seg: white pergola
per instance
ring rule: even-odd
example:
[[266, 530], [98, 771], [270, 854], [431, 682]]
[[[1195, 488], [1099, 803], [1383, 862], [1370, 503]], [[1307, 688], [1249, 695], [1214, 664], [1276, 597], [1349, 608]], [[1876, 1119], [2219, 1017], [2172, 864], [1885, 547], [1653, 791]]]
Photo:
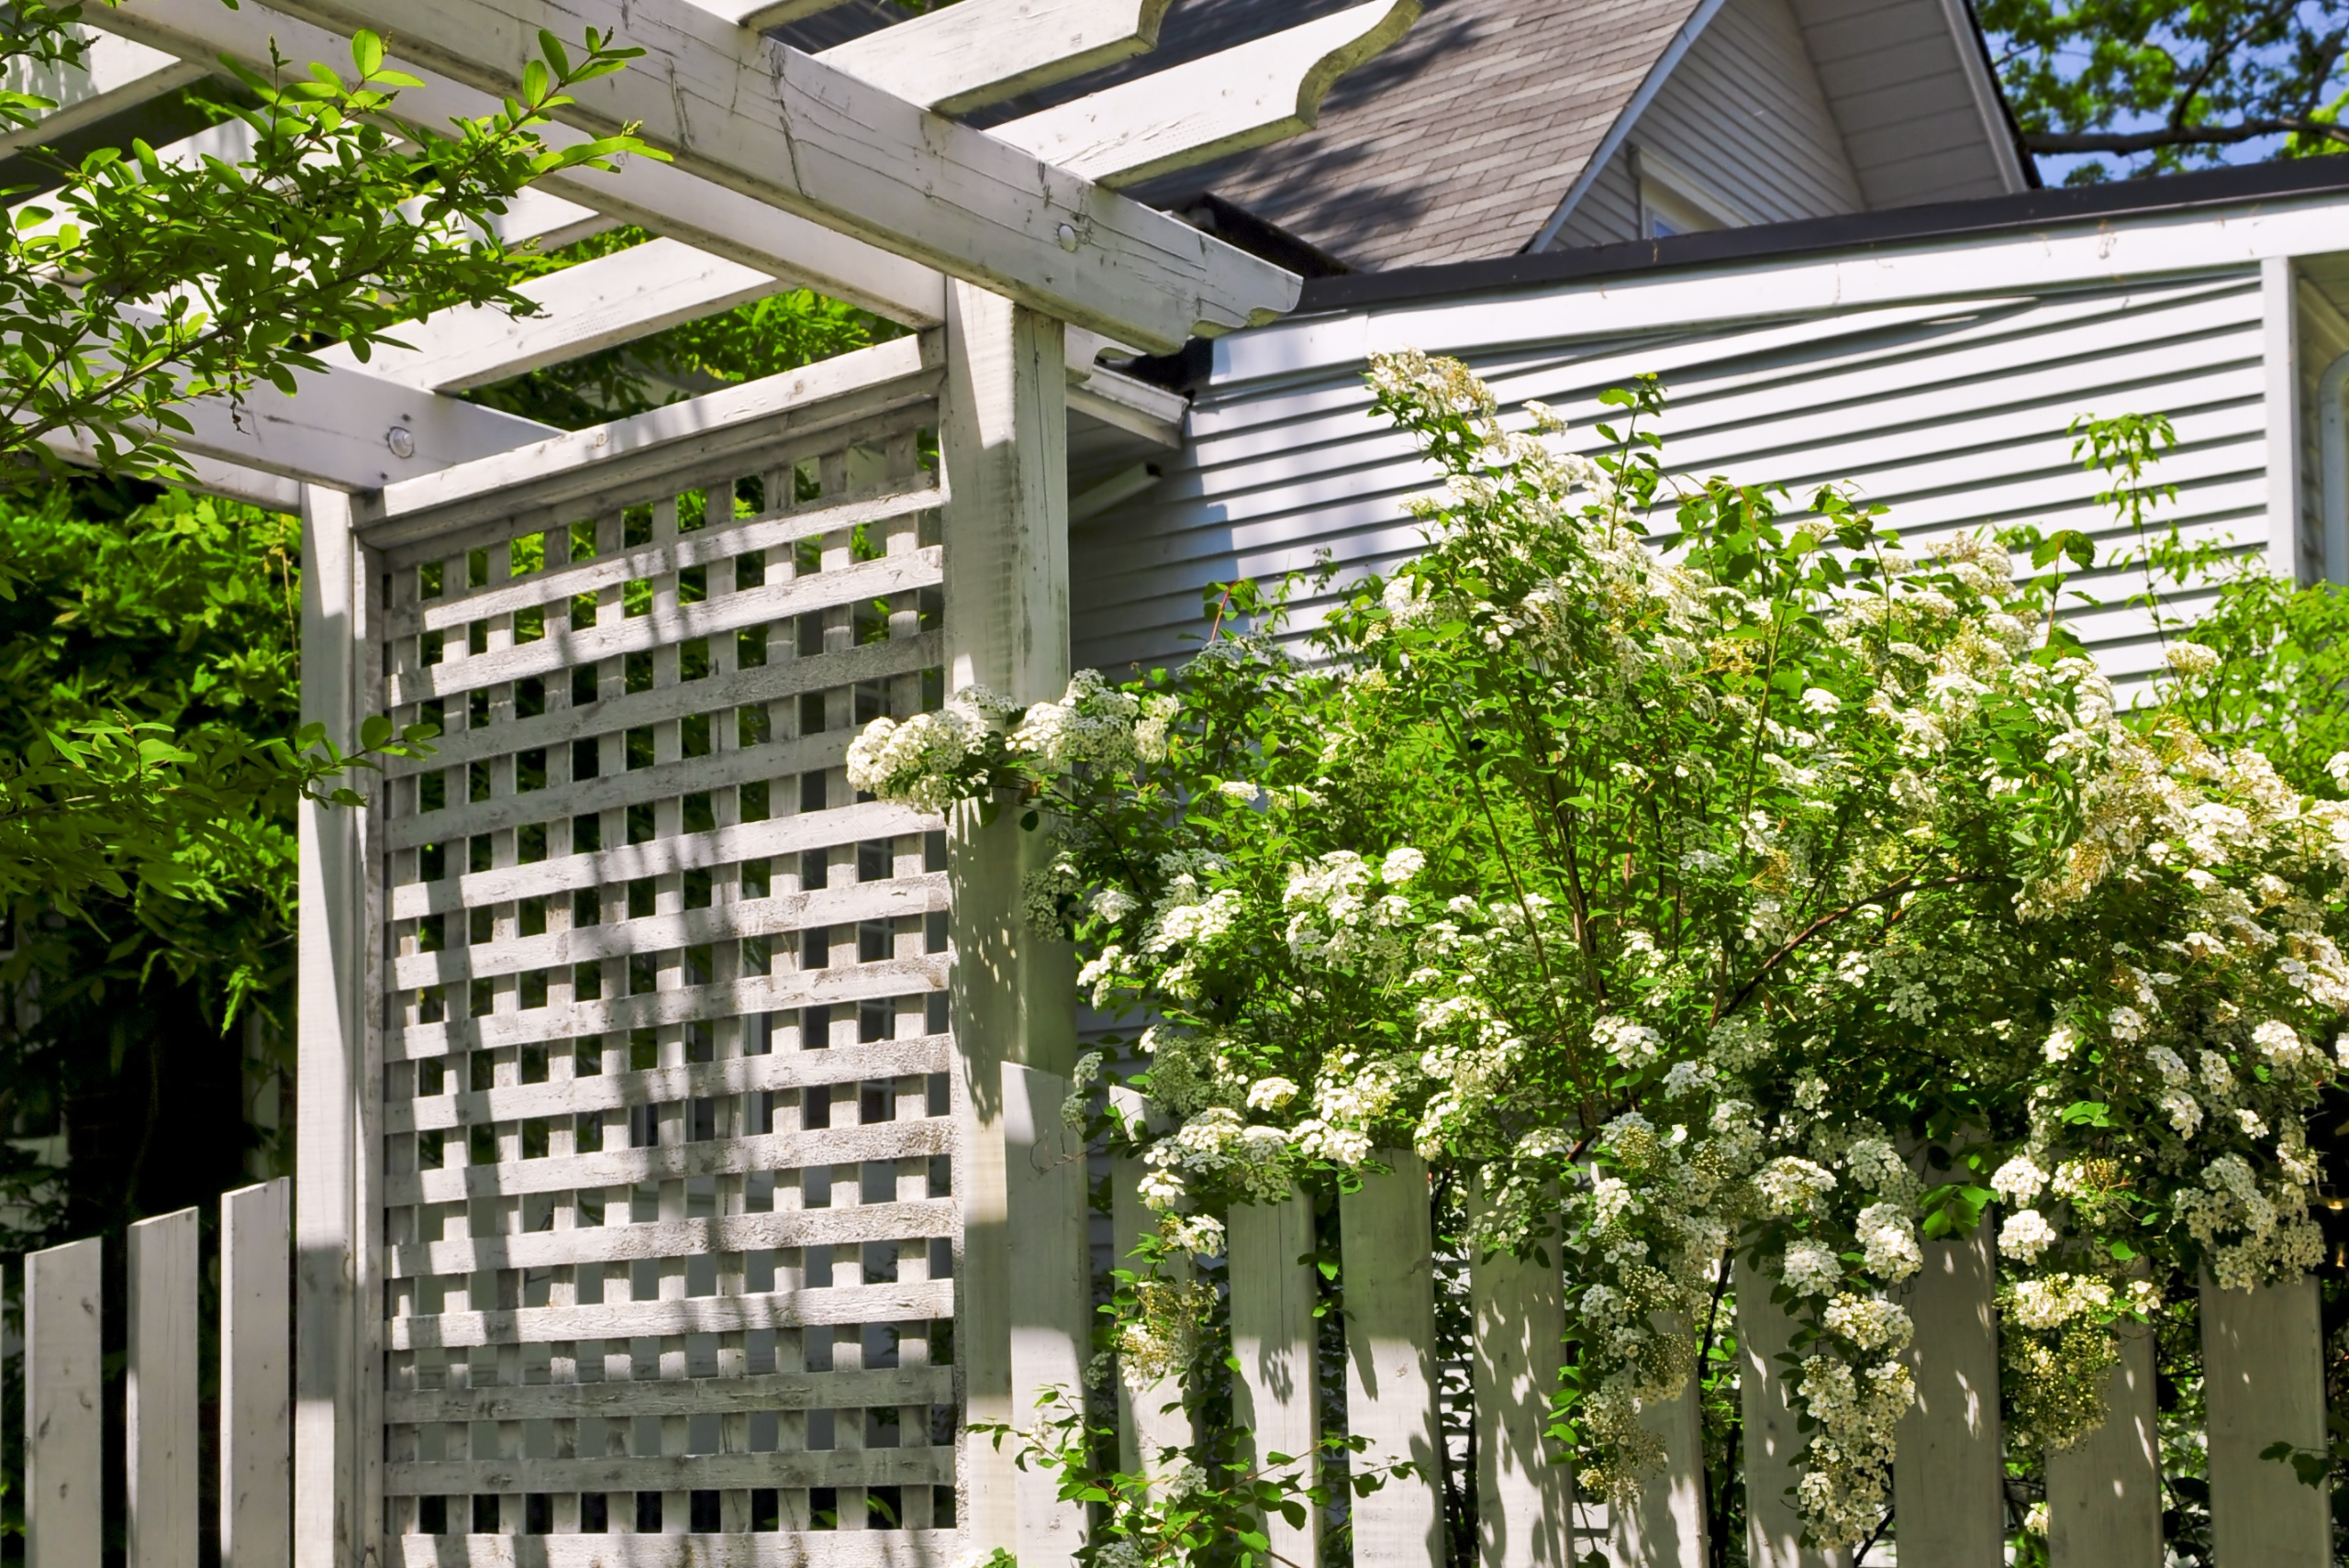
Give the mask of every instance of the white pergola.
[[[540, 317], [458, 310], [420, 321], [366, 365], [331, 352], [296, 395], [199, 406], [182, 446], [202, 485], [304, 517], [304, 708], [348, 742], [366, 713], [442, 725], [436, 756], [390, 767], [365, 811], [309, 807], [302, 823], [294, 1528], [300, 1564], [919, 1563], [1008, 1547], [1030, 1568], [1068, 1562], [1083, 1518], [985, 1440], [930, 1446], [933, 1419], [1024, 1421], [1039, 1389], [1080, 1384], [1089, 1346], [1084, 1162], [1058, 1129], [1059, 1079], [1074, 1057], [1068, 953], [1021, 928], [1033, 836], [855, 799], [839, 767], [854, 726], [976, 682], [1027, 703], [1067, 682], [1067, 411], [1171, 443], [1182, 400], [1094, 362], [1105, 343], [1157, 354], [1286, 312], [1298, 278], [1118, 193], [1122, 185], [1308, 128], [1331, 82], [1402, 35], [1418, 0], [1370, 2], [980, 130], [954, 117], [1149, 51], [1171, 0], [968, 0], [813, 56], [762, 36], [829, 0], [132, 0], [90, 11], [102, 36], [34, 139], [105, 120], [232, 60], [348, 61], [351, 33], [372, 28], [420, 85], [396, 103], [410, 124], [483, 115], [516, 91], [541, 28], [572, 41], [591, 28], [648, 50], [625, 72], [582, 86], [556, 138], [635, 127], [674, 161], [551, 177], [507, 217], [506, 236], [558, 243], [627, 223], [659, 238], [528, 284]], [[451, 395], [803, 285], [916, 329], [905, 339], [590, 429], [561, 432]], [[952, 1364], [930, 1365], [923, 1325], [950, 1320]]]

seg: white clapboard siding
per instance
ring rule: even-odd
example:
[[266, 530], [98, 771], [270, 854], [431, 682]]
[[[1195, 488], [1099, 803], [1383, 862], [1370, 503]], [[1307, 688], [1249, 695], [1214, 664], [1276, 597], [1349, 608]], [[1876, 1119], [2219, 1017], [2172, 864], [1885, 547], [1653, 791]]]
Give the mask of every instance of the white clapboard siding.
[[829, 1509], [863, 1562], [921, 1562], [939, 1551], [957, 1451], [929, 1443], [934, 1408], [957, 1402], [952, 1368], [929, 1365], [929, 1334], [956, 1314], [957, 1284], [930, 1261], [959, 1231], [953, 1128], [930, 1094], [954, 1058], [944, 1018], [946, 882], [935, 858], [936, 817], [854, 797], [842, 771], [847, 741], [872, 717], [907, 717], [942, 696], [937, 480], [920, 457], [938, 373], [934, 348], [909, 339], [858, 360], [592, 437], [375, 508], [384, 578], [378, 699], [396, 721], [441, 727], [434, 754], [391, 767], [381, 826], [384, 1093], [371, 1123], [382, 1143], [386, 1559], [406, 1562], [572, 1562], [642, 1524], [713, 1562], [824, 1562], [814, 1516]]
[[[1663, 162], [1649, 172], [1683, 199], [1708, 209], [1725, 228], [1861, 210], [1865, 205], [1832, 113], [1805, 51], [1801, 31], [1787, 0], [1726, 0], [1625, 134], [1624, 142], [1563, 224], [1553, 248], [1641, 239], [1635, 159]], [[1673, 180], [1683, 170], [1691, 181]]]
[[1870, 209], [1980, 197], [2024, 188], [2021, 168], [2010, 145], [2006, 145], [1996, 100], [1987, 96], [1987, 69], [1966, 57], [1971, 31], [1942, 0], [1793, 0], [1806, 47], [1854, 161], [1854, 172]]
[[[1497, 348], [1446, 339], [1447, 319], [1481, 335], [1496, 319], [1488, 311], [1413, 307], [1422, 348], [1461, 354], [1492, 380], [1506, 406], [1541, 398], [1586, 433], [1600, 412], [1596, 394], [1645, 370], [1663, 374], [1670, 401], [1662, 426], [1668, 465], [1682, 472], [1806, 487], [1848, 479], [1914, 539], [1966, 528], [2025, 522], [2087, 530], [2108, 553], [2126, 543], [2094, 496], [2103, 482], [2073, 462], [2066, 428], [2077, 416], [2164, 411], [2175, 420], [2183, 444], [2160, 465], [2180, 501], [2159, 514], [2196, 534], [2263, 541], [2267, 506], [2258, 273], [2239, 267], [2135, 284], [2088, 286]], [[1390, 569], [1421, 545], [1401, 505], [1432, 483], [1407, 440], [1371, 417], [1359, 363], [1213, 383], [1197, 395], [1185, 448], [1168, 456], [1154, 490], [1071, 532], [1076, 663], [1108, 668], [1181, 656], [1199, 629], [1199, 590], [1211, 582], [1305, 569], [1324, 548], [1350, 571]], [[2081, 608], [2076, 627], [2119, 679], [2150, 669], [2160, 654], [2142, 615]], [[2091, 573], [2081, 584], [2108, 601], [2124, 598], [2135, 584]]]

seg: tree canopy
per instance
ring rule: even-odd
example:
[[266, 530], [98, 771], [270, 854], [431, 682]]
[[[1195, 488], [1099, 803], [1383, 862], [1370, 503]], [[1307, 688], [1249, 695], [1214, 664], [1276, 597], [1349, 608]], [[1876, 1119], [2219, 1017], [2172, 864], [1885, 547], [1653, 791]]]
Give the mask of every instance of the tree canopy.
[[2163, 173], [2248, 159], [2297, 157], [2349, 150], [2349, 130], [2338, 122], [2349, 82], [2343, 68], [2344, 45], [2349, 45], [2349, 8], [2332, 0], [1979, 0], [1977, 12], [2027, 151], [2043, 158], [2084, 157], [2065, 174], [2069, 183], [2123, 174]]

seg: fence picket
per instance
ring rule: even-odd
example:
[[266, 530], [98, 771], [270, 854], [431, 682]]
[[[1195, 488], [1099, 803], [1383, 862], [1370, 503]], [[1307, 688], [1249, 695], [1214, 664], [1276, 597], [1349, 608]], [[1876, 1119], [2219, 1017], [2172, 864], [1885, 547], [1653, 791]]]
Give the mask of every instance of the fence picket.
[[2154, 1343], [2151, 1328], [2122, 1325], [2119, 1359], [2106, 1383], [2107, 1420], [2070, 1448], [2047, 1453], [2048, 1548], [2052, 1568], [2140, 1568], [2163, 1562], [2161, 1477], [2156, 1422]]
[[[1473, 1325], [1473, 1396], [1475, 1412], [1479, 1551], [1481, 1568], [1562, 1568], [1570, 1561], [1573, 1490], [1571, 1467], [1552, 1462], [1544, 1438], [1550, 1398], [1556, 1392], [1563, 1351], [1564, 1317], [1559, 1254], [1553, 1244], [1544, 1262], [1501, 1253], [1471, 1260], [1470, 1287]], [[1485, 1197], [1481, 1183], [1473, 1200], [1481, 1207]]]
[[[1025, 1429], [1038, 1419], [1038, 1397], [1054, 1386], [1081, 1402], [1089, 1345], [1090, 1304], [1085, 1142], [1062, 1118], [1066, 1080], [1008, 1062], [1001, 1067], [1009, 1263], [1009, 1311], [1013, 1426]], [[1022, 1568], [1068, 1568], [1083, 1538], [1084, 1513], [1057, 1497], [1057, 1476], [1032, 1464], [1017, 1479], [1019, 1559]]]
[[1372, 1465], [1408, 1461], [1421, 1468], [1410, 1483], [1392, 1483], [1352, 1503], [1355, 1568], [1441, 1568], [1444, 1559], [1437, 1483], [1440, 1434], [1436, 1404], [1431, 1219], [1425, 1162], [1410, 1151], [1385, 1150], [1375, 1155], [1391, 1173], [1365, 1178], [1361, 1187], [1339, 1200], [1342, 1247], [1356, 1265], [1341, 1272], [1347, 1337], [1346, 1405], [1350, 1436], [1369, 1440], [1358, 1462]]
[[283, 1568], [291, 1562], [290, 1331], [290, 1181], [283, 1178], [225, 1194], [221, 1201], [220, 1464], [220, 1551], [223, 1568]]
[[[1699, 1392], [1694, 1378], [1673, 1400], [1649, 1405], [1641, 1411], [1641, 1425], [1663, 1440], [1664, 1456], [1662, 1470], [1648, 1476], [1637, 1504], [1610, 1509], [1615, 1562], [1619, 1568], [1703, 1568], [1708, 1563]], [[1658, 1331], [1691, 1334], [1691, 1328], [1675, 1318], [1657, 1319]]]
[[[1277, 1452], [1304, 1462], [1285, 1471], [1313, 1477], [1319, 1433], [1316, 1369], [1315, 1290], [1309, 1256], [1314, 1250], [1312, 1201], [1300, 1192], [1272, 1205], [1234, 1205], [1229, 1212], [1227, 1240], [1232, 1349], [1240, 1369], [1233, 1386], [1235, 1423], [1253, 1435], [1253, 1452], [1260, 1464]], [[1319, 1509], [1308, 1508], [1303, 1525], [1294, 1525], [1276, 1513], [1264, 1520], [1270, 1549], [1276, 1561], [1294, 1568], [1315, 1568], [1321, 1522]]]
[[1904, 1356], [1915, 1383], [1916, 1400], [1898, 1428], [1894, 1513], [1901, 1527], [1901, 1568], [1994, 1568], [2004, 1560], [2006, 1526], [1997, 1330], [1995, 1318], [1996, 1271], [1989, 1224], [1986, 1218], [1970, 1238], [1923, 1243], [1923, 1267], [1903, 1289], [1902, 1298], [1914, 1324], [1914, 1336]]
[[[1186, 1448], [1193, 1439], [1178, 1371], [1147, 1378], [1120, 1358], [1118, 1385], [1120, 1468], [1162, 1476], [1172, 1469], [1162, 1458], [1166, 1450]], [[1133, 1268], [1132, 1252], [1144, 1237], [1157, 1234], [1157, 1217], [1141, 1203], [1138, 1190], [1143, 1166], [1138, 1159], [1119, 1156], [1111, 1162], [1112, 1219], [1115, 1246], [1112, 1268]], [[1130, 1123], [1141, 1123], [1148, 1115], [1148, 1102], [1138, 1091], [1118, 1085], [1109, 1091], [1111, 1106]], [[1190, 1259], [1179, 1256], [1163, 1265], [1179, 1285], [1190, 1279]]]
[[135, 1223], [128, 1230], [128, 1333], [126, 1385], [126, 1439], [128, 1450], [128, 1562], [130, 1568], [195, 1568], [198, 1529], [197, 1213], [188, 1208]]
[[1789, 1370], [1776, 1359], [1790, 1351], [1794, 1322], [1769, 1296], [1776, 1279], [1760, 1272], [1741, 1256], [1734, 1275], [1739, 1347], [1742, 1357], [1740, 1387], [1750, 1568], [1846, 1568], [1849, 1551], [1824, 1552], [1800, 1544], [1802, 1526], [1790, 1495], [1797, 1480], [1796, 1460], [1808, 1438], [1798, 1427]]
[[2206, 1276], [2200, 1293], [2213, 1552], [2218, 1568], [2319, 1568], [2332, 1562], [2329, 1489], [2302, 1485], [2292, 1466], [2261, 1458], [2262, 1450], [2281, 1440], [2303, 1450], [2322, 1450], [2326, 1441], [2320, 1293], [2315, 1278], [2248, 1291], [2218, 1289]]
[[100, 1561], [102, 1547], [102, 1442], [101, 1390], [103, 1257], [101, 1241], [93, 1238], [29, 1254], [25, 1284], [26, 1395], [26, 1558], [28, 1568], [83, 1568]]

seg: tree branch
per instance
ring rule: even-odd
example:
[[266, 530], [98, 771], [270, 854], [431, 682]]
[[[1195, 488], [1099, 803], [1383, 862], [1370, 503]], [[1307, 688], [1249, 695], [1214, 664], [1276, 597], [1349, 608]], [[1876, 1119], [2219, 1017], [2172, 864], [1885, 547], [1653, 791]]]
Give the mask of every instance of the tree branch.
[[2229, 125], [2164, 127], [2138, 132], [2025, 132], [2022, 139], [2026, 150], [2035, 154], [2109, 153], [2128, 154], [2172, 147], [2232, 145], [2272, 135], [2297, 134], [2318, 136], [2349, 148], [2349, 127], [2315, 119], [2292, 117], [2247, 120]]

